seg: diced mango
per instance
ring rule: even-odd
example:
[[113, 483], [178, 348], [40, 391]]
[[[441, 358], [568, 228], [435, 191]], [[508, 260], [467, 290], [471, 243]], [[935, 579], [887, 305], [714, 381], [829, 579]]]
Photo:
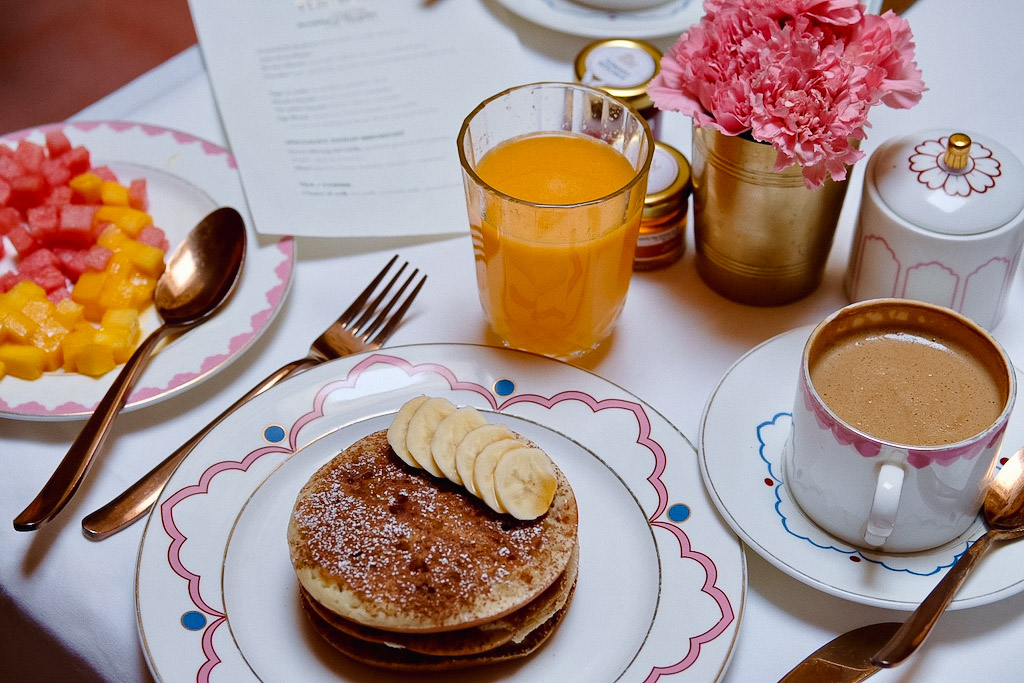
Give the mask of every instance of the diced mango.
[[116, 367], [114, 359], [113, 350], [110, 346], [98, 343], [87, 343], [76, 353], [75, 362], [77, 372], [96, 377], [105, 374]]
[[0, 362], [4, 365], [6, 374], [26, 380], [34, 380], [39, 378], [44, 371], [46, 360], [44, 351], [33, 346], [23, 344], [5, 343], [0, 345]]
[[98, 300], [99, 307], [104, 310], [118, 308], [126, 308], [132, 306], [133, 298], [133, 289], [128, 276], [123, 276], [119, 273], [108, 273]]
[[6, 366], [4, 362], [0, 361], [0, 379], [1, 379], [7, 374], [6, 371]]
[[66, 372], [77, 372], [77, 359], [78, 355], [84, 346], [93, 342], [95, 330], [91, 325], [86, 324], [73, 330], [65, 336], [61, 343], [63, 362], [63, 367]]
[[75, 193], [83, 198], [86, 203], [96, 203], [100, 201], [102, 185], [104, 181], [98, 176], [91, 172], [87, 172], [73, 177], [69, 182], [70, 187]]
[[94, 223], [112, 223], [123, 231], [130, 237], [135, 238], [145, 226], [152, 224], [152, 218], [148, 213], [125, 206], [110, 206], [104, 205], [97, 209], [94, 219]]
[[130, 278], [130, 282], [133, 288], [133, 306], [138, 311], [142, 311], [153, 301], [155, 288], [157, 279], [148, 277], [140, 273], [136, 273]]
[[40, 327], [37, 323], [18, 310], [13, 310], [4, 306], [0, 306], [0, 317], [7, 339], [27, 344], [31, 336]]
[[84, 320], [84, 306], [67, 297], [56, 304], [54, 312], [54, 316], [57, 321], [67, 329], [71, 329], [78, 323]]
[[7, 292], [0, 296], [0, 303], [5, 306], [17, 310], [22, 310], [26, 302], [46, 300], [46, 292], [44, 288], [33, 281], [29, 280], [22, 280], [16, 284]]
[[122, 246], [121, 253], [125, 254], [134, 266], [143, 274], [155, 278], [160, 276], [165, 268], [163, 251], [148, 244], [134, 240]]
[[114, 181], [104, 180], [101, 185], [100, 192], [100, 200], [104, 205], [125, 206], [129, 206], [129, 196], [128, 187]]
[[101, 318], [104, 309], [100, 305], [99, 301], [107, 276], [106, 272], [88, 271], [80, 276], [71, 293], [72, 300], [82, 306], [84, 317], [89, 320], [98, 322]]
[[97, 244], [106, 248], [112, 251], [117, 251], [130, 237], [116, 225], [111, 224], [104, 228], [97, 239]]
[[32, 336], [29, 340], [32, 346], [40, 350], [44, 353], [43, 360], [43, 369], [48, 372], [55, 370], [61, 367], [63, 363], [63, 355], [61, 347], [61, 343], [68, 331], [62, 327], [60, 333], [50, 329], [39, 328]]

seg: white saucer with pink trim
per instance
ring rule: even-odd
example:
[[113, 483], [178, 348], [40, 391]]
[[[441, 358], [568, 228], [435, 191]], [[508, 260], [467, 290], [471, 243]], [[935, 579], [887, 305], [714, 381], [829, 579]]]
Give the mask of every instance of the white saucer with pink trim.
[[545, 448], [569, 479], [579, 506], [580, 569], [575, 596], [560, 627], [540, 649], [524, 660], [444, 676], [445, 681], [525, 680], [675, 680], [712, 681], [722, 678], [736, 639], [745, 596], [746, 566], [740, 542], [722, 522], [699, 480], [695, 448], [678, 430], [637, 397], [585, 370], [522, 352], [475, 345], [429, 344], [388, 348], [341, 359], [310, 369], [257, 397], [215, 427], [175, 472], [148, 520], [139, 554], [136, 590], [140, 638], [153, 674], [160, 680], [259, 680], [263, 681], [388, 680], [387, 676], [338, 654], [313, 631], [301, 609], [296, 578], [290, 562], [286, 529], [297, 492], [316, 469], [354, 441], [388, 425], [405, 400], [420, 394], [446, 397], [459, 405], [473, 405]]
[[[785, 484], [781, 456], [789, 434], [802, 350], [813, 327], [807, 326], [778, 335], [749, 351], [730, 368], [708, 401], [703, 417], [699, 445], [701, 474], [715, 504], [734, 531], [763, 558], [792, 577], [832, 595], [865, 604], [894, 609], [915, 610], [943, 574], [985, 529], [980, 519], [957, 540], [933, 550], [901, 554], [873, 552], [846, 544], [814, 524], [791, 498]], [[948, 608], [952, 610], [991, 603], [1024, 590], [1024, 577], [1018, 569], [1024, 565], [1024, 544], [1000, 544], [975, 568]], [[1009, 421], [1003, 446], [1008, 454], [1024, 441], [1024, 410], [1018, 405]], [[1018, 381], [1024, 380], [1018, 369]]]
[[[0, 144], [14, 147], [22, 138], [42, 144], [46, 130], [61, 129], [74, 146], [83, 145], [90, 151], [92, 166], [107, 165], [124, 181], [145, 177], [153, 223], [163, 229], [173, 250], [201, 218], [217, 207], [229, 206], [238, 210], [245, 219], [248, 239], [243, 271], [230, 300], [214, 317], [162, 347], [147, 363], [124, 409], [129, 410], [160, 401], [208, 378], [234, 360], [266, 330], [282, 304], [291, 284], [295, 252], [292, 238], [258, 238], [249, 220], [248, 210], [233, 155], [224, 148], [183, 132], [146, 124], [116, 121], [96, 122], [73, 121], [28, 129], [0, 136]], [[32, 382], [9, 376], [0, 379], [0, 416], [33, 420], [67, 420], [87, 417], [105, 393], [120, 369], [116, 369], [96, 379], [58, 370]], [[140, 317], [144, 337], [161, 323], [152, 306]], [[15, 269], [11, 248], [0, 261], [0, 273]]]

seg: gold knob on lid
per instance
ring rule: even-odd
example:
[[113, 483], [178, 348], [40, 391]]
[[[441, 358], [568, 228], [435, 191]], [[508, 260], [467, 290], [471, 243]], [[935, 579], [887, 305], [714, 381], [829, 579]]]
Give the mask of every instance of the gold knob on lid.
[[969, 136], [963, 133], [955, 133], [949, 136], [943, 161], [945, 165], [949, 170], [956, 171], [962, 170], [967, 166], [972, 142]]

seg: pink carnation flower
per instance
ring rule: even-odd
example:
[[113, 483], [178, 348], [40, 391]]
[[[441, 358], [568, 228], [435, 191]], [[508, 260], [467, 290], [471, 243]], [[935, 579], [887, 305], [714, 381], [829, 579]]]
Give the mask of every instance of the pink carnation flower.
[[661, 70], [647, 89], [659, 109], [679, 111], [692, 117], [696, 126], [713, 128], [727, 135], [749, 134], [755, 140], [771, 143], [778, 152], [776, 171], [799, 163], [808, 188], [819, 187], [826, 179], [845, 180], [848, 167], [864, 156], [853, 144], [865, 138], [869, 108], [879, 103], [904, 109], [918, 103], [925, 87], [914, 59], [914, 47], [909, 25], [890, 11], [880, 16], [865, 14], [858, 0], [704, 0], [705, 16], [676, 42], [661, 61]]

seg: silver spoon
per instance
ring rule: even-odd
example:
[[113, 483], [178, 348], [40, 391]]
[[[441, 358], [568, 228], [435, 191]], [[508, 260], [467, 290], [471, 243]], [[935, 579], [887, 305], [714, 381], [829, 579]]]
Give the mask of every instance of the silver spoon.
[[921, 645], [966, 578], [969, 572], [990, 547], [993, 541], [1014, 539], [1024, 535], [1024, 448], [1021, 448], [1008, 459], [990, 485], [985, 497], [983, 510], [988, 529], [957, 561], [896, 633], [872, 658], [872, 663], [878, 666], [893, 667], [903, 661]]
[[37, 496], [13, 522], [17, 531], [32, 531], [40, 528], [54, 517], [74, 495], [149, 357], [160, 341], [171, 332], [188, 330], [209, 318], [229, 296], [240, 273], [244, 259], [246, 239], [244, 223], [236, 210], [225, 207], [211, 212], [197, 225], [171, 255], [154, 291], [154, 305], [163, 322], [136, 349], [100, 402], [63, 459]]

